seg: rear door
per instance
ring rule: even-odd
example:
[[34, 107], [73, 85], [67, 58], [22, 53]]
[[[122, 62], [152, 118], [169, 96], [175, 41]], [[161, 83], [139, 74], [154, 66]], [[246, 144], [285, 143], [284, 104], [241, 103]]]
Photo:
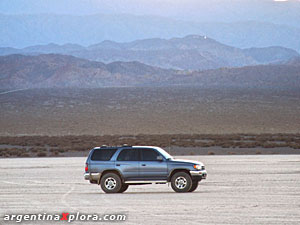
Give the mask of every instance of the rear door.
[[139, 162], [140, 178], [144, 180], [167, 180], [168, 173], [167, 162], [163, 156], [163, 160], [158, 160], [157, 157], [162, 155], [156, 150], [151, 148], [140, 148], [139, 151], [140, 151], [141, 161]]
[[116, 168], [116, 169], [120, 170], [124, 177], [126, 181], [131, 181], [138, 180], [139, 178], [139, 155], [137, 150], [135, 149], [129, 148], [125, 149], [127, 148], [121, 150], [115, 162]]

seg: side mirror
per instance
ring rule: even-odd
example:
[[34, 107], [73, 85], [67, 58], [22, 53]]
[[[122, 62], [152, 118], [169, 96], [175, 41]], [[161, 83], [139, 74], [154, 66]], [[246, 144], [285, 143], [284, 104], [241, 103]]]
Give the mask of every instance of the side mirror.
[[160, 155], [158, 156], [157, 157], [158, 162], [159, 161], [163, 161], [163, 157]]

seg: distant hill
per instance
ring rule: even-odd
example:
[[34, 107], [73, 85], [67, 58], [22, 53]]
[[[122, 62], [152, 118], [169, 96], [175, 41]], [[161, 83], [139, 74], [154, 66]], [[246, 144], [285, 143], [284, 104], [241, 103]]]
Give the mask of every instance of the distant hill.
[[190, 72], [166, 69], [150, 66], [137, 62], [115, 62], [107, 64], [78, 58], [71, 56], [52, 54], [32, 56], [17, 55], [0, 56], [0, 88], [4, 89], [27, 88], [64, 87], [76, 87], [81, 88], [123, 86], [156, 86], [179, 85], [189, 85], [227, 87], [250, 87], [273, 88], [300, 88], [300, 64], [298, 60], [291, 61], [287, 64], [279, 65], [266, 65], [250, 66], [238, 68], [225, 68], [214, 70], [210, 70], [199, 72]]
[[300, 56], [295, 50], [280, 47], [258, 48], [244, 49], [244, 50], [223, 44], [205, 36], [194, 35], [190, 35], [183, 38], [159, 39], [160, 38], [138, 40], [131, 42], [120, 43], [112, 41], [105, 41], [85, 47], [79, 45], [71, 44], [60, 45], [54, 44], [32, 46], [21, 49], [5, 48], [0, 48], [0, 55], [17, 54], [27, 54], [31, 55], [46, 54], [50, 53], [72, 55], [81, 58], [108, 63], [116, 61], [138, 61], [150, 65], [169, 69], [198, 70], [215, 69], [225, 67], [240, 67], [249, 65], [264, 64], [290, 60], [291, 58]]
[[[39, 44], [58, 43], [58, 44], [75, 43], [86, 46], [106, 40], [111, 40], [119, 42], [130, 42], [138, 39], [161, 38], [167, 39], [174, 37], [180, 37], [192, 34], [207, 36], [225, 44], [240, 48], [280, 46], [300, 51], [300, 28], [296, 26], [281, 25], [269, 22], [262, 22], [245, 19], [242, 15], [239, 20], [243, 19], [247, 21], [239, 22], [229, 22], [225, 23], [215, 22], [198, 22], [207, 20], [200, 20], [196, 22], [183, 21], [157, 16], [140, 16], [124, 14], [109, 15], [101, 14], [76, 16], [72, 15], [42, 14], [38, 14], [32, 15], [28, 14], [10, 15], [0, 14], [0, 47], [13, 47], [22, 48], [28, 46]], [[299, 24], [298, 15], [293, 19], [293, 24]], [[286, 13], [288, 16], [291, 10], [287, 10]], [[195, 16], [200, 16], [198, 10]], [[280, 13], [274, 14], [279, 17]], [[189, 15], [190, 11], [184, 14]], [[219, 19], [224, 19], [220, 15]], [[298, 12], [294, 8], [293, 11]]]
[[0, 57], [0, 69], [1, 73], [0, 82], [0, 88], [19, 88], [52, 87], [94, 87], [117, 86], [134, 86], [148, 84], [153, 81], [156, 82], [168, 78], [171, 73], [175, 72], [171, 70], [166, 70], [150, 66], [137, 62], [115, 62], [110, 64], [106, 64], [99, 62], [95, 62], [70, 56], [53, 54], [48, 54], [46, 55], [33, 56], [15, 55], [4, 56]]
[[286, 65], [299, 66], [300, 66], [300, 57], [296, 57], [291, 59], [287, 62], [286, 61]]
[[[300, 89], [300, 64], [293, 64], [289, 65], [283, 64], [277, 65], [265, 65], [249, 66], [238, 68], [225, 68], [216, 70], [204, 71], [199, 73], [197, 72], [193, 73], [192, 77], [189, 81], [194, 84], [201, 84], [205, 86], [230, 87], [257, 88], [265, 88], [274, 89], [278, 88], [285, 89]], [[180, 79], [178, 79], [173, 82], [176, 83], [180, 83]]]
[[247, 56], [251, 57], [261, 64], [276, 63], [291, 60], [292, 58], [299, 57], [299, 53], [294, 50], [277, 46], [272, 46], [274, 47], [258, 48], [252, 48], [244, 49], [243, 51]]
[[90, 46], [84, 51], [78, 51], [70, 53], [81, 58], [105, 62], [122, 61], [139, 61], [143, 63], [164, 68], [171, 68], [189, 70], [196, 70], [211, 69], [223, 67], [234, 67], [248, 65], [252, 65], [256, 63], [252, 58], [245, 55], [242, 50], [222, 44], [205, 36], [194, 35], [190, 35], [183, 38], [161, 39], [147, 39], [124, 43], [111, 42], [105, 41], [95, 45]]

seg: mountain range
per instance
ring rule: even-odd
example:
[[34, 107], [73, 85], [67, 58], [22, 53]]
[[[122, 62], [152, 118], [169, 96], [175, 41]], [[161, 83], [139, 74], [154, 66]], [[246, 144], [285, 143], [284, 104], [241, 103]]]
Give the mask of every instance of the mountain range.
[[136, 61], [153, 66], [169, 69], [194, 70], [200, 70], [215, 69], [225, 67], [238, 67], [261, 64], [278, 63], [287, 61], [300, 56], [295, 50], [277, 46], [262, 48], [256, 48], [242, 49], [226, 45], [208, 37], [196, 35], [190, 35], [180, 38], [162, 39], [158, 38], [138, 40], [131, 42], [120, 43], [108, 40], [86, 47], [76, 44], [68, 44], [60, 45], [54, 44], [30, 46], [22, 49], [10, 48], [0, 48], [0, 55], [19, 54], [29, 55], [50, 54], [59, 54], [70, 55], [81, 58], [100, 62], [109, 63], [117, 61], [121, 61], [125, 62]]
[[76, 87], [81, 88], [111, 87], [130, 86], [150, 86], [179, 85], [197, 85], [205, 87], [213, 86], [220, 87], [238, 87], [247, 88], [251, 87], [274, 88], [300, 88], [300, 58], [294, 58], [290, 61], [284, 64], [261, 65], [249, 66], [238, 68], [223, 68], [214, 70], [198, 71], [186, 71], [160, 68], [143, 64], [139, 62], [115, 62], [107, 64], [78, 58], [72, 56], [52, 54], [44, 54], [35, 56], [16, 55], [0, 56], [0, 69], [1, 73], [0, 84], [0, 88], [5, 89], [28, 88]]
[[[21, 48], [38, 44], [59, 43], [57, 44], [76, 43], [81, 45], [88, 46], [106, 40], [111, 40], [119, 42], [130, 42], [139, 39], [159, 38], [166, 39], [194, 34], [210, 37], [224, 44], [240, 48], [280, 46], [300, 51], [300, 27], [288, 24], [283, 24], [266, 21], [245, 19], [244, 21], [220, 22], [205, 22], [202, 20], [187, 21], [183, 19], [179, 20], [160, 16], [144, 16], [125, 14], [105, 14], [83, 15], [39, 14], [23, 14], [0, 14], [0, 46], [5, 47], [7, 46]], [[293, 24], [299, 24], [299, 19], [296, 8], [290, 8], [289, 12], [293, 11], [295, 16], [293, 16]], [[280, 17], [280, 13], [273, 13], [271, 14]], [[228, 16], [233, 14], [227, 12]], [[285, 11], [286, 16], [290, 15]]]

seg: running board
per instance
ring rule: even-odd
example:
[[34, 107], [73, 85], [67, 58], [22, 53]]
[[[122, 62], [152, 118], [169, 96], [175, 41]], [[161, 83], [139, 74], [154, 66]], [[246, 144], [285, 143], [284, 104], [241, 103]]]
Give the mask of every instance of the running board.
[[164, 184], [168, 183], [168, 182], [164, 180], [159, 180], [161, 181], [125, 181], [126, 184], [147, 184], [147, 183], [151, 184], [155, 183], [156, 184]]

